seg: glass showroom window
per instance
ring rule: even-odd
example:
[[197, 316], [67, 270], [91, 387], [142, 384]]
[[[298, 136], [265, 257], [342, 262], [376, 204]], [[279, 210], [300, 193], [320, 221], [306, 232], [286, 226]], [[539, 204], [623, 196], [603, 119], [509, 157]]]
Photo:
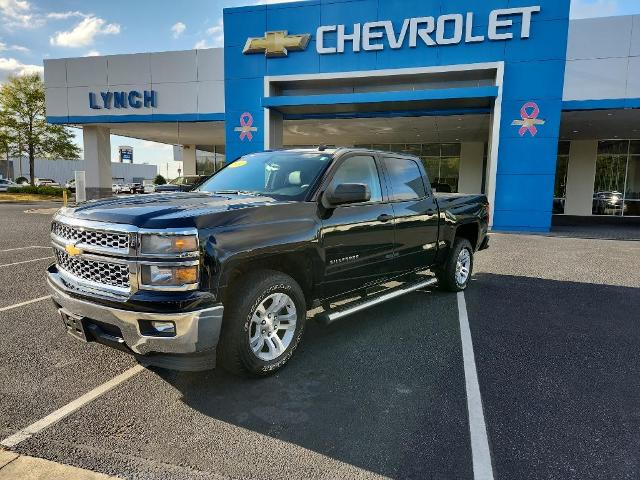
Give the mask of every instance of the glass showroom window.
[[461, 148], [461, 143], [449, 143], [445, 144], [387, 144], [357, 145], [358, 148], [369, 148], [377, 150], [408, 153], [421, 158], [429, 176], [432, 186], [441, 192], [458, 192]]
[[592, 211], [594, 215], [636, 216], [640, 214], [640, 185], [638, 169], [638, 164], [640, 157], [640, 141], [618, 140], [614, 141], [599, 141]]
[[[225, 146], [211, 146], [209, 147], [199, 147], [196, 151], [196, 171], [198, 175], [211, 175], [221, 169], [225, 163]], [[207, 148], [207, 150], [202, 150], [202, 148]]]
[[553, 214], [564, 214], [565, 209], [566, 189], [568, 169], [570, 145], [570, 142], [565, 141], [559, 142], [557, 160], [555, 182], [553, 206]]
[[624, 215], [633, 216], [640, 216], [640, 141], [630, 141], [630, 154], [628, 159], [626, 180], [625, 184], [624, 199], [625, 208]]

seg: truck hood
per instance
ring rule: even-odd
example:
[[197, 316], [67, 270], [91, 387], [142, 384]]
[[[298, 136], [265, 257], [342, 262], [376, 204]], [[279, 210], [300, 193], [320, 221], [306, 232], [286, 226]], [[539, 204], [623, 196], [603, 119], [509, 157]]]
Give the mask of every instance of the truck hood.
[[270, 197], [249, 195], [213, 194], [202, 192], [178, 192], [159, 194], [130, 196], [97, 200], [83, 203], [75, 207], [67, 207], [60, 212], [66, 216], [86, 220], [132, 225], [141, 228], [187, 228], [191, 227], [200, 228], [211, 226], [212, 222], [212, 216], [219, 216], [225, 212], [237, 212], [245, 209], [261, 207], [291, 202], [282, 202]]

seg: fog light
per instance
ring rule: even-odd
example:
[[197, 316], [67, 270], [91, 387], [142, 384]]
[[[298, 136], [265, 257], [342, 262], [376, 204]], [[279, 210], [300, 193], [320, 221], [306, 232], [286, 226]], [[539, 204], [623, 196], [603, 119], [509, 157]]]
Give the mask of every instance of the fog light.
[[162, 334], [169, 335], [167, 334], [175, 335], [175, 325], [173, 322], [157, 321], [151, 321], [150, 323], [152, 328], [157, 332]]
[[140, 333], [145, 336], [152, 337], [176, 337], [176, 330], [175, 323], [170, 321], [161, 321], [143, 320], [139, 320]]

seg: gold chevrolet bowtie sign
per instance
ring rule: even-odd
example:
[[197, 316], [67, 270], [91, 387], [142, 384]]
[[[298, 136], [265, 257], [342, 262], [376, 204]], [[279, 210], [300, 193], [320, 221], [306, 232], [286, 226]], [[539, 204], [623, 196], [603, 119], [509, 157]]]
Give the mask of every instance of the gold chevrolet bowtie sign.
[[69, 244], [65, 246], [65, 250], [68, 255], [73, 257], [82, 254], [83, 252], [82, 250], [74, 245]]
[[264, 37], [260, 38], [249, 38], [242, 53], [247, 54], [264, 53], [266, 57], [287, 57], [289, 51], [303, 51], [307, 48], [311, 35], [309, 34], [289, 35], [287, 31], [274, 31], [270, 32], [266, 32]]

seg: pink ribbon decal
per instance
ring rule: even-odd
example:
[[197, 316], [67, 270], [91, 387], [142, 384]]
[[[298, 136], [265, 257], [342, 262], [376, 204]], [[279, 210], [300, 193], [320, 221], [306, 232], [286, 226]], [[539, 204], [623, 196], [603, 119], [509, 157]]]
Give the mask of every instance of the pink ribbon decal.
[[544, 120], [538, 119], [540, 112], [539, 106], [534, 102], [526, 102], [520, 110], [520, 113], [522, 120], [514, 120], [512, 123], [513, 126], [520, 126], [519, 134], [522, 138], [528, 131], [532, 137], [536, 136], [538, 132], [537, 125], [543, 125], [547, 122]]
[[247, 138], [249, 142], [253, 140], [253, 133], [258, 131], [258, 128], [253, 126], [254, 119], [251, 113], [245, 111], [240, 117], [240, 126], [233, 130], [240, 133], [240, 140], [243, 141]]

